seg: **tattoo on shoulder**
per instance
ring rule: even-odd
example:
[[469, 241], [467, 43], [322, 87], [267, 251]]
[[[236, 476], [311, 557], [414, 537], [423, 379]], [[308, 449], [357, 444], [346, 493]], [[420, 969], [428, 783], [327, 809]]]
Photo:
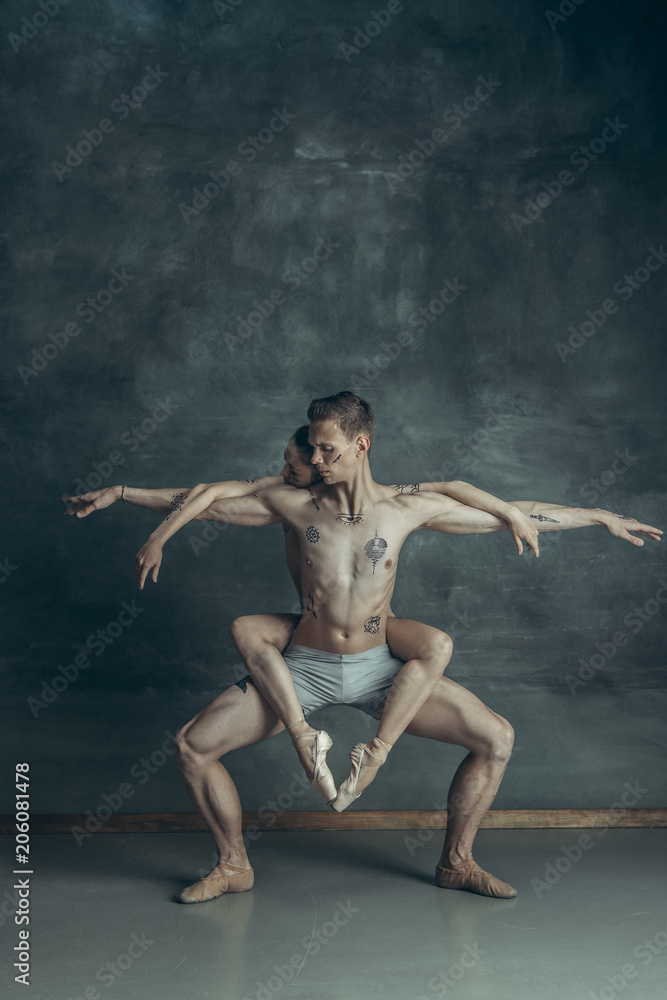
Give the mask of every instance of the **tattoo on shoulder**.
[[541, 514], [532, 514], [528, 516], [539, 521], [542, 522], [561, 523], [557, 520], [546, 516]]
[[307, 540], [314, 544], [318, 542], [320, 537], [318, 530], [314, 526], [310, 525], [306, 530], [306, 536]]
[[349, 525], [357, 525], [363, 521], [363, 515], [359, 514], [344, 513], [340, 513], [336, 515], [338, 521], [344, 524]]
[[309, 489], [309, 494], [311, 502], [314, 506], [316, 510], [320, 511], [320, 507], [312, 491], [312, 490]]
[[380, 616], [373, 616], [368, 618], [364, 624], [364, 632], [372, 634], [377, 634], [380, 629], [380, 623], [381, 619]]
[[402, 494], [407, 490], [409, 494], [413, 494], [420, 491], [420, 486], [419, 482], [414, 484], [410, 484], [394, 485], [393, 489]]

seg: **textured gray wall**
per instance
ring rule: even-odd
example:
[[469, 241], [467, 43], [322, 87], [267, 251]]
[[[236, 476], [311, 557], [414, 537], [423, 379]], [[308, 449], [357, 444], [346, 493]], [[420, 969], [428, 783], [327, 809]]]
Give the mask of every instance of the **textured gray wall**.
[[[201, 524], [170, 541], [158, 584], [138, 593], [131, 570], [134, 555], [158, 520], [149, 512], [121, 505], [79, 523], [59, 514], [59, 497], [99, 483], [176, 486], [277, 471], [284, 444], [313, 397], [353, 387], [373, 404], [379, 428], [373, 468], [381, 482], [460, 477], [507, 499], [539, 499], [615, 510], [664, 524], [664, 196], [664, 7], [652, 1], [567, 4], [558, 20], [533, 0], [503, 3], [429, 0], [387, 5], [251, 0], [233, 4], [73, 1], [47, 17], [11, 0], [1, 8], [5, 45], [3, 185], [6, 197], [5, 409], [4, 682], [2, 782], [18, 757], [32, 762], [34, 811], [96, 811], [126, 783], [128, 812], [192, 808], [164, 741], [233, 678], [238, 660], [227, 630], [237, 614], [294, 608], [294, 596], [283, 562], [282, 530], [229, 529], [195, 552]], [[451, 632], [456, 648], [448, 673], [514, 722], [518, 741], [496, 807], [606, 807], [617, 801], [627, 782], [640, 784], [639, 806], [664, 806], [664, 605], [654, 599], [667, 570], [658, 542], [637, 550], [596, 528], [543, 537], [541, 558], [518, 558], [509, 537], [412, 536], [403, 553], [393, 608]], [[365, 808], [432, 808], [440, 803], [461, 750], [404, 738], [364, 801]], [[263, 807], [286, 788], [297, 765], [284, 734], [264, 746], [236, 752], [229, 763], [247, 809]], [[333, 768], [342, 777], [351, 744], [372, 734], [372, 722], [352, 709], [331, 708], [317, 717], [334, 735]], [[66, 688], [60, 670], [132, 600], [143, 610]], [[56, 699], [33, 709], [58, 676]], [[314, 792], [289, 807], [317, 808]]]

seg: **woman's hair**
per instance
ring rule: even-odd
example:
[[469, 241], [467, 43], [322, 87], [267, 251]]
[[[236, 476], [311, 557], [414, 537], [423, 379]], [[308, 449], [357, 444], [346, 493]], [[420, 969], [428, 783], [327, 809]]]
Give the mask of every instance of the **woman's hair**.
[[367, 436], [372, 443], [374, 431], [374, 418], [370, 405], [354, 393], [349, 391], [342, 391], [331, 396], [312, 400], [307, 412], [308, 419], [312, 422], [331, 420], [336, 422], [347, 439], [351, 441], [360, 435]]
[[305, 454], [310, 458], [312, 454], [312, 448], [308, 442], [309, 432], [309, 425], [307, 424], [299, 427], [293, 436], [294, 443], [297, 450]]

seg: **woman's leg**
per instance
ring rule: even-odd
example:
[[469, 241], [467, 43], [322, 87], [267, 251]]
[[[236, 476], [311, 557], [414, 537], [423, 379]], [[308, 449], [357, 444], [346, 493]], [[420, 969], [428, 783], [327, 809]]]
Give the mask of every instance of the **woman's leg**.
[[326, 762], [326, 754], [332, 745], [331, 738], [325, 732], [313, 729], [306, 720], [289, 668], [282, 655], [299, 620], [299, 616], [291, 614], [266, 614], [238, 618], [231, 624], [231, 638], [242, 657], [255, 685], [274, 711], [289, 733], [302, 765], [311, 783], [326, 803], [336, 796], [335, 783]]
[[393, 745], [422, 707], [435, 688], [451, 658], [453, 647], [452, 639], [444, 632], [419, 622], [389, 616], [387, 620], [387, 641], [394, 656], [405, 661], [395, 679], [384, 704], [377, 736], [369, 744], [358, 744], [351, 753], [352, 773], [341, 786], [334, 809], [341, 811], [371, 783]]

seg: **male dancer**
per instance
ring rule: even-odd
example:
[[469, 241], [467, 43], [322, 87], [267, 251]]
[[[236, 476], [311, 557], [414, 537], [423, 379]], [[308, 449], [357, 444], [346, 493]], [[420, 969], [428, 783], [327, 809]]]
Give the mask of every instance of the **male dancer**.
[[[301, 548], [300, 571], [305, 608], [290, 645], [285, 652], [302, 704], [310, 711], [329, 703], [366, 704], [389, 686], [398, 670], [383, 639], [399, 551], [408, 533], [423, 528], [451, 533], [487, 533], [508, 527], [499, 517], [470, 509], [449, 498], [434, 493], [398, 491], [374, 482], [367, 456], [373, 436], [373, 420], [369, 405], [350, 392], [312, 402], [308, 412], [313, 461], [324, 481], [305, 492], [278, 485], [251, 497], [219, 501], [215, 485], [200, 484], [151, 536], [135, 558], [135, 571], [141, 589], [149, 572], [156, 583], [164, 544], [174, 532], [213, 503], [220, 521], [255, 527], [284, 521], [298, 534]], [[435, 881], [440, 887], [465, 889], [500, 898], [515, 896], [516, 890], [478, 867], [472, 856], [473, 838], [494, 797], [509, 758], [513, 739], [512, 726], [464, 689], [443, 677], [406, 731], [467, 747], [470, 751], [457, 770], [448, 795], [448, 827]], [[261, 695], [249, 686], [245, 694], [229, 688], [181, 730], [177, 739], [180, 766], [189, 791], [215, 838], [220, 860], [211, 873], [177, 896], [183, 902], [203, 901], [227, 891], [251, 889], [253, 877], [241, 835], [241, 807], [235, 787], [219, 759], [227, 751], [265, 739], [284, 728]], [[519, 500], [512, 504], [537, 522], [538, 530], [555, 530], [601, 524], [614, 536], [644, 545], [631, 531], [659, 540], [662, 530], [606, 512]]]

